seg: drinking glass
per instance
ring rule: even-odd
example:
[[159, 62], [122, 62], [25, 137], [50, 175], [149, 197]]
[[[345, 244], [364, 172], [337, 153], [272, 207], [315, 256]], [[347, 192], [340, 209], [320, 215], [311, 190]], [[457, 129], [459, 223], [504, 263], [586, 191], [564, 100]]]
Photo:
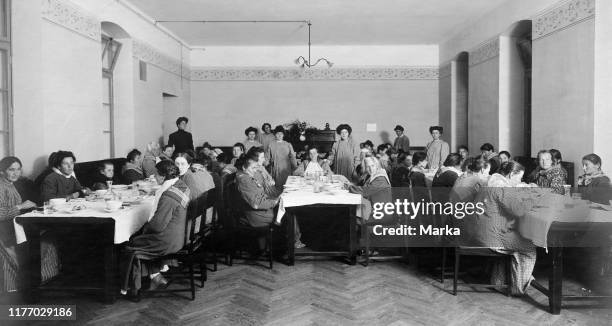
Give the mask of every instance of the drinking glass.
[[43, 204], [43, 214], [49, 214], [50, 212], [51, 204], [50, 206], [50, 201], [44, 201]]

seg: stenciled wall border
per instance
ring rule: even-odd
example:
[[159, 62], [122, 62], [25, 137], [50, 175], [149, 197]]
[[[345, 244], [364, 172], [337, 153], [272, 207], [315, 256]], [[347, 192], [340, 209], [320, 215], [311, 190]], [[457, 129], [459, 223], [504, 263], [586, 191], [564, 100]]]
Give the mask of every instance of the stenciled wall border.
[[595, 15], [595, 0], [569, 0], [533, 18], [533, 40], [546, 36], [580, 22]]
[[474, 66], [489, 60], [495, 57], [499, 56], [499, 36], [497, 36], [492, 39], [481, 45], [473, 50], [469, 54], [469, 66]]
[[191, 80], [196, 81], [271, 81], [294, 80], [437, 80], [439, 75], [439, 67], [410, 67], [350, 68], [311, 69], [289, 68], [219, 68], [193, 67], [191, 73]]
[[93, 40], [100, 42], [101, 32], [101, 23], [93, 16], [85, 12], [81, 9], [68, 1], [62, 0], [41, 0], [41, 14], [44, 19], [57, 24]]
[[190, 70], [188, 65], [176, 59], [162, 53], [145, 42], [137, 39], [133, 39], [133, 48], [132, 53], [134, 58], [144, 61], [166, 71], [187, 79], [190, 78]]

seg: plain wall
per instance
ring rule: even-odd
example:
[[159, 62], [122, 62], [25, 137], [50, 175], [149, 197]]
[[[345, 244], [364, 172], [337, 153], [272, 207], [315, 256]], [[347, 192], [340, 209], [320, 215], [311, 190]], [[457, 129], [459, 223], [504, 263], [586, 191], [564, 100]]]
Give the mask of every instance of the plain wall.
[[594, 69], [594, 152], [601, 156], [604, 161], [602, 168], [608, 175], [612, 175], [612, 133], [612, 128], [609, 127], [612, 120], [612, 28], [610, 21], [612, 14], [612, 1], [606, 0], [596, 0], [595, 30]]
[[[175, 119], [179, 116], [190, 116], [190, 90], [189, 81], [174, 74], [170, 73], [151, 64], [147, 64], [147, 80], [142, 82], [139, 78], [139, 67], [138, 60], [134, 59], [134, 107], [137, 118], [134, 126], [137, 131], [135, 137], [134, 146], [142, 148], [148, 143], [152, 141], [160, 141], [165, 144], [170, 133], [176, 131]], [[164, 113], [164, 93], [175, 96], [176, 108], [169, 114]], [[192, 128], [193, 124], [189, 124], [188, 129]]]
[[499, 55], [488, 60], [469, 67], [469, 94], [468, 125], [468, 146], [472, 155], [479, 153], [479, 148], [485, 141], [494, 145], [496, 152], [499, 148]]
[[510, 152], [514, 156], [524, 156], [524, 104], [525, 70], [516, 45], [516, 38], [508, 36], [500, 36], [500, 57], [499, 106], [499, 150], [505, 150]]
[[580, 175], [581, 163], [581, 156], [593, 152], [594, 126], [593, 98], [594, 90], [594, 19], [590, 18], [582, 22], [533, 41], [532, 129], [532, 155], [536, 154], [539, 149], [557, 148], [563, 155], [564, 160], [575, 162], [575, 176]]
[[[207, 141], [216, 146], [226, 146], [245, 139], [244, 130], [250, 125], [260, 128], [263, 122], [270, 122], [273, 126], [288, 123], [300, 119], [322, 129], [327, 121], [334, 130], [339, 123], [349, 123], [352, 127], [354, 137], [360, 142], [370, 138], [376, 145], [382, 141], [380, 133], [388, 133], [391, 142], [396, 138], [393, 129], [396, 124], [402, 124], [411, 142], [411, 146], [425, 145], [430, 139], [427, 128], [438, 123], [438, 80], [349, 80], [345, 81], [191, 81], [192, 117], [191, 123], [194, 130], [194, 140], [199, 144]], [[366, 132], [366, 123], [377, 123], [377, 132]]]
[[453, 113], [452, 104], [454, 91], [452, 91], [453, 85], [451, 78], [452, 74], [451, 75], [441, 76], [439, 80], [439, 88], [438, 92], [439, 104], [438, 114], [439, 118], [439, 125], [444, 128], [444, 137], [451, 147], [451, 151], [455, 151], [453, 149], [455, 145], [455, 138], [453, 118]]

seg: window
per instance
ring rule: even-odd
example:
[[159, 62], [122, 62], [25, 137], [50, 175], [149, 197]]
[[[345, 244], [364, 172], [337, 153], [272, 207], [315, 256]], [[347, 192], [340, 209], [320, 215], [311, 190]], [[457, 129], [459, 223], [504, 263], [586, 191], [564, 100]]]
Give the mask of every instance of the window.
[[113, 84], [113, 73], [121, 48], [121, 44], [113, 39], [104, 35], [103, 35], [101, 40], [102, 52], [102, 109], [106, 111], [104, 114], [105, 120], [103, 133], [108, 135], [105, 139], [104, 149], [111, 157], [115, 157], [114, 130], [114, 107]]
[[4, 157], [13, 153], [12, 143], [12, 104], [11, 81], [11, 47], [10, 16], [10, 0], [0, 0], [0, 105], [1, 109], [0, 116], [0, 155]]

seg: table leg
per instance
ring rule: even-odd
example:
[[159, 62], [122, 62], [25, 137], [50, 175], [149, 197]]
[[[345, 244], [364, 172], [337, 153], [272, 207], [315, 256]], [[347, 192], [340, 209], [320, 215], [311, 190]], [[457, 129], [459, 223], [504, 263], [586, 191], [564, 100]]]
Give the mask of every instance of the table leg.
[[355, 247], [356, 237], [356, 207], [352, 205], [349, 209], [349, 253], [348, 251], [349, 257], [350, 265], [356, 265], [356, 251]]
[[294, 213], [288, 211], [286, 212], [287, 224], [287, 237], [288, 263], [289, 267], [294, 265], [295, 255], [295, 226], [296, 220], [295, 222], [296, 217]]
[[563, 266], [563, 261], [562, 256], [563, 248], [559, 247], [550, 248], [551, 252], [552, 262], [552, 267], [550, 276], [549, 281], [549, 305], [550, 313], [556, 315], [560, 314], [561, 309], [562, 297], [562, 280], [563, 274], [562, 270]]
[[25, 260], [27, 265], [25, 269], [27, 272], [28, 278], [26, 284], [27, 301], [30, 303], [37, 303], [39, 300], [39, 287], [41, 283], [41, 254], [40, 235], [40, 231], [38, 228], [24, 225], [24, 230], [28, 240], [28, 259]]
[[104, 248], [104, 259], [105, 263], [104, 272], [104, 298], [105, 302], [110, 303], [114, 303], [117, 290], [115, 285], [117, 279], [116, 274], [117, 270], [115, 254], [115, 247], [112, 242], [105, 245]]

